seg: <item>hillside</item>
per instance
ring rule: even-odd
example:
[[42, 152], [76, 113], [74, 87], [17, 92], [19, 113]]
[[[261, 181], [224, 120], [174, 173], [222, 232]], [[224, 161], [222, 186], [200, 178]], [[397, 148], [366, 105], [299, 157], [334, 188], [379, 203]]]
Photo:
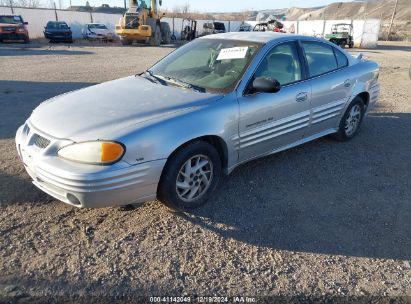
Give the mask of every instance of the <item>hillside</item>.
[[[381, 37], [385, 39], [393, 11], [395, 0], [368, 0], [368, 2], [336, 2], [323, 7], [307, 8], [302, 8], [294, 7], [287, 9], [270, 9], [259, 11], [254, 11], [238, 13], [224, 14], [214, 14], [215, 18], [219, 19], [226, 15], [235, 16], [237, 20], [252, 20], [261, 21], [270, 18], [275, 18], [281, 20], [320, 20], [325, 19], [329, 20], [352, 19], [358, 19], [371, 18], [382, 19]], [[399, 0], [397, 11], [394, 22], [391, 38], [400, 40], [411, 39], [411, 0]]]

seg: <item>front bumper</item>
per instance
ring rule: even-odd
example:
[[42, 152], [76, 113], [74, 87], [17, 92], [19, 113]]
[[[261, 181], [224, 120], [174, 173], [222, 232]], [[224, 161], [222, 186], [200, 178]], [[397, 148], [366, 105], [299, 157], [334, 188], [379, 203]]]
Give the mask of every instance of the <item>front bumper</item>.
[[52, 33], [54, 34], [45, 33], [44, 35], [46, 39], [52, 40], [65, 41], [71, 41], [72, 39], [72, 35], [70, 34], [63, 34], [65, 33], [57, 34]]
[[11, 40], [15, 41], [24, 40], [28, 39], [28, 36], [26, 34], [22, 33], [21, 34], [17, 33], [0, 33], [0, 40]]
[[114, 38], [114, 36], [113, 35], [109, 35], [93, 34], [87, 34], [83, 37], [86, 39], [95, 40], [113, 40]]
[[[130, 165], [124, 161], [108, 166], [101, 166], [81, 164], [61, 159], [57, 155], [58, 148], [69, 143], [70, 141], [55, 139], [35, 129], [31, 124], [27, 122], [19, 128], [16, 135], [16, 142], [17, 150], [27, 172], [33, 180], [33, 184], [46, 193], [63, 202], [81, 208], [94, 208], [118, 206], [148, 201], [156, 198], [157, 186], [166, 160], [159, 160], [136, 165]], [[43, 149], [45, 140], [38, 142], [38, 135], [50, 143]]]

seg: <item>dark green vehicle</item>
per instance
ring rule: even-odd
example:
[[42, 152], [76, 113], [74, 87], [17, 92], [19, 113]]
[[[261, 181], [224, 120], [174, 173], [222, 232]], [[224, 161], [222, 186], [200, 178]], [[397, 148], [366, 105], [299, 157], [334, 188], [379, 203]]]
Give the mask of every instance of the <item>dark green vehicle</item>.
[[354, 46], [353, 35], [352, 36], [353, 30], [353, 26], [350, 24], [340, 23], [342, 24], [336, 24], [332, 26], [332, 29], [331, 34], [327, 34], [325, 35], [325, 39], [343, 48], [347, 45], [351, 48]]

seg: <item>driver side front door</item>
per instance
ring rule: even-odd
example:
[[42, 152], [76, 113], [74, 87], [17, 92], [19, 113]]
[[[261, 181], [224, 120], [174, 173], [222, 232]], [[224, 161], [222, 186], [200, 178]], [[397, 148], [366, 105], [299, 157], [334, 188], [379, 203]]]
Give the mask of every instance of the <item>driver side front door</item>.
[[301, 65], [302, 66], [296, 42], [287, 42], [282, 44], [275, 46], [269, 51], [258, 67], [251, 81], [258, 77], [270, 77], [279, 81], [282, 87], [280, 91], [276, 93], [260, 93], [250, 94], [246, 92], [243, 96], [239, 97], [240, 118], [239, 127], [239, 158], [240, 162], [248, 160], [274, 151], [302, 139], [309, 125], [310, 115], [311, 86], [304, 81]]

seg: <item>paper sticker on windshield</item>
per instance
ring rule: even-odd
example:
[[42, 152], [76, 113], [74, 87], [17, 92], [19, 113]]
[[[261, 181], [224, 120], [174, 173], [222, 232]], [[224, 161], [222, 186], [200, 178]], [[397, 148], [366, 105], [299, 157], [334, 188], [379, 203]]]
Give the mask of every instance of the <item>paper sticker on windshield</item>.
[[237, 59], [241, 59], [245, 58], [248, 50], [248, 47], [233, 47], [235, 48], [231, 48], [221, 49], [221, 50], [217, 59], [218, 60]]

